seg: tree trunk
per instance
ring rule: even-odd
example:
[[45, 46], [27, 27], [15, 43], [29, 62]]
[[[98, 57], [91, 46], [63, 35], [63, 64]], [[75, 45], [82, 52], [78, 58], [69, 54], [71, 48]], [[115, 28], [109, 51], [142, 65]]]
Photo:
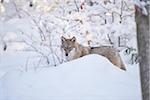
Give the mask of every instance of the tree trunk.
[[[148, 16], [146, 16], [141, 13], [141, 11], [137, 10], [136, 11], [136, 15], [135, 15], [137, 27], [137, 37], [138, 49], [139, 57], [140, 73], [141, 82], [142, 92], [142, 96], [143, 100], [149, 100], [149, 75], [150, 59], [150, 40], [149, 25], [149, 19], [150, 15], [149, 17], [150, 12], [149, 12], [150, 7], [149, 4], [146, 8], [148, 12]], [[146, 1], [148, 0], [144, 0]]]

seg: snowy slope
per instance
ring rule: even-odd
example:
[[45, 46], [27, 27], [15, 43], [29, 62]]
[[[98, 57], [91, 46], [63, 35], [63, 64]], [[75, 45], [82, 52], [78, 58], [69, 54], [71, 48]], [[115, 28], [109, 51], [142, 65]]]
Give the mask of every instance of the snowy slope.
[[33, 71], [23, 72], [15, 70], [9, 72], [0, 79], [0, 100], [141, 100], [140, 86], [138, 70], [138, 67], [134, 66], [133, 68], [133, 66], [125, 72], [119, 69], [113, 65], [104, 57], [97, 55], [89, 55], [70, 62], [68, 62], [60, 65], [56, 67], [51, 67], [43, 69], [38, 69], [37, 71]]

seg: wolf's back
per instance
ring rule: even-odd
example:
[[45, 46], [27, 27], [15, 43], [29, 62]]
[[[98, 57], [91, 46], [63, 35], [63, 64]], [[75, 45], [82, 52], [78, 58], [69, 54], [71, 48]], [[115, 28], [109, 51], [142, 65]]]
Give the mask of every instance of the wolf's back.
[[112, 54], [112, 56], [116, 55], [117, 51], [118, 52], [115, 48], [107, 46], [102, 46], [100, 47], [91, 47], [90, 53], [93, 54], [93, 53], [96, 54], [94, 53], [99, 54], [105, 56], [111, 56]]

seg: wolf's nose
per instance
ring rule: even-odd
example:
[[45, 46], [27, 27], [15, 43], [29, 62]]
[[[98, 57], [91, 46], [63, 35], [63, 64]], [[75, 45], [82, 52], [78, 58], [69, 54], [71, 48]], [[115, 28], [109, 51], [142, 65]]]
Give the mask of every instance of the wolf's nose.
[[64, 54], [67, 56], [68, 56], [68, 54]]

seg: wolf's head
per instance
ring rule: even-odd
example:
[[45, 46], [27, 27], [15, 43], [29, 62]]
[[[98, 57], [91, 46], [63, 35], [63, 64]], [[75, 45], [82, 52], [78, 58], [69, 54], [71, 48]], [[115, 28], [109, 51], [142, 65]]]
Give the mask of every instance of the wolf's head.
[[65, 55], [68, 56], [69, 53], [75, 48], [76, 38], [75, 37], [68, 39], [67, 39], [62, 36], [61, 39], [61, 48], [65, 51]]

